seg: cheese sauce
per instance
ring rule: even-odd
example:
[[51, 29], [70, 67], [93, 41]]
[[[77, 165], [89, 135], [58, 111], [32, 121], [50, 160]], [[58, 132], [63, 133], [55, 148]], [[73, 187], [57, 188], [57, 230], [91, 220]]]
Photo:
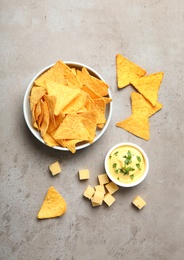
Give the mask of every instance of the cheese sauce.
[[133, 147], [129, 146], [121, 146], [123, 147], [119, 147], [112, 151], [108, 159], [108, 167], [111, 174], [114, 178], [121, 182], [126, 183], [131, 183], [136, 181], [141, 178], [144, 173], [146, 165], [145, 164], [145, 160], [141, 152], [137, 149]]

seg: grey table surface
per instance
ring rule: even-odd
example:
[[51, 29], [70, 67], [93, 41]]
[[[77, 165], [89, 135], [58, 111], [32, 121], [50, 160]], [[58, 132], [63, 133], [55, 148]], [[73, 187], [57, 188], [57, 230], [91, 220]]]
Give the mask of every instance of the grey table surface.
[[[10, 1], [0, 0], [1, 22], [1, 53], [0, 138], [0, 214], [1, 218], [0, 233], [0, 260], [12, 259], [29, 260], [45, 259], [60, 260], [64, 259], [85, 260], [104, 259], [108, 260], [125, 259], [146, 259], [179, 260], [184, 258], [184, 177], [183, 165], [184, 155], [184, 107], [183, 103], [184, 73], [184, 1], [158, 0], [76, 1], [24, 0]], [[40, 143], [31, 133], [25, 124], [22, 107], [24, 94], [29, 83], [35, 74], [44, 67], [60, 59], [81, 62], [95, 69], [108, 82], [113, 98], [113, 113], [108, 129], [98, 141], [89, 147], [74, 154], [54, 150]], [[150, 160], [150, 168], [148, 176], [142, 184], [130, 189], [120, 189], [115, 195], [116, 201], [110, 208], [104, 205], [94, 208], [83, 198], [82, 194], [87, 184], [93, 185], [97, 184], [97, 175], [104, 173], [104, 158], [110, 147], [122, 141], [134, 142], [142, 147], [147, 153]], [[131, 114], [130, 94], [134, 89], [130, 86], [122, 90], [117, 90], [115, 60], [118, 52], [146, 69], [148, 74], [160, 71], [165, 72], [159, 93], [159, 100], [163, 105], [163, 109], [150, 118], [151, 136], [149, 142], [141, 139], [115, 126], [116, 122], [124, 119]], [[37, 214], [49, 186], [54, 186], [66, 199], [68, 207], [66, 214], [60, 218], [37, 221]], [[48, 164], [58, 160], [63, 169], [60, 175], [52, 177], [48, 170]], [[143, 196], [147, 203], [146, 207], [139, 211], [131, 205], [131, 201], [137, 195]], [[81, 183], [78, 178], [78, 169], [90, 169], [90, 180]]]

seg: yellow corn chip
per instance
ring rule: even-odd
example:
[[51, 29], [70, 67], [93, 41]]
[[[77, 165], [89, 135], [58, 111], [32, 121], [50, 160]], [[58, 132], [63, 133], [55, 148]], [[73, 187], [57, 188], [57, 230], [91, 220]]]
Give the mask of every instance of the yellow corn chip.
[[57, 115], [61, 112], [63, 108], [67, 106], [73, 99], [79, 95], [80, 91], [80, 89], [78, 88], [72, 88], [59, 83], [47, 80], [46, 83], [46, 88], [49, 95], [57, 97], [56, 98], [56, 102], [54, 110], [54, 114]]
[[40, 133], [42, 137], [43, 139], [47, 131], [49, 124], [49, 113], [48, 106], [45, 100], [43, 103], [43, 108], [42, 106], [43, 112], [43, 117], [40, 127]]
[[100, 84], [97, 78], [94, 81], [94, 77], [91, 76], [88, 71], [84, 66], [82, 69], [82, 71], [77, 70], [77, 77], [83, 87], [84, 84], [86, 86], [93, 92], [97, 95], [101, 97], [107, 95], [108, 93], [107, 85], [102, 83], [102, 80]]
[[43, 87], [39, 87], [34, 85], [31, 90], [30, 101], [30, 106], [31, 112], [36, 105], [37, 105], [40, 100], [44, 95], [46, 93], [46, 89]]
[[157, 72], [159, 73], [152, 74], [139, 78], [138, 77], [133, 79], [131, 83], [132, 83], [135, 88], [154, 106], [156, 106], [158, 98], [158, 91], [160, 87], [164, 74], [163, 72]]
[[80, 82], [78, 80], [72, 71], [65, 63], [60, 60], [61, 61], [57, 61], [55, 65], [49, 69], [35, 80], [35, 84], [39, 86], [45, 87], [45, 83], [47, 80], [61, 83], [62, 84], [70, 86], [68, 87], [81, 88]]
[[146, 113], [146, 112], [138, 112], [134, 114], [133, 114], [129, 117], [126, 119], [122, 121], [117, 123], [116, 126], [122, 128], [127, 131], [143, 139], [148, 140], [150, 139], [149, 123], [147, 114]]
[[44, 142], [49, 146], [51, 147], [55, 146], [59, 146], [59, 143], [55, 141], [57, 140], [53, 139], [51, 135], [47, 133], [46, 133], [43, 138]]
[[67, 204], [63, 197], [58, 193], [54, 187], [51, 187], [49, 188], [43, 203], [37, 216], [38, 219], [42, 219], [53, 218], [61, 216], [66, 212], [67, 208]]
[[132, 79], [133, 81], [134, 77], [141, 77], [145, 75], [146, 73], [146, 71], [134, 63], [127, 59], [123, 56], [121, 54], [117, 54], [116, 57], [116, 66], [117, 80], [118, 88], [123, 88], [130, 84], [132, 84]]
[[146, 99], [145, 100], [144, 96], [136, 92], [132, 92], [131, 96], [132, 102], [132, 114], [134, 114], [138, 111], [144, 111], [142, 110], [147, 109], [148, 111], [148, 117], [152, 116], [155, 113], [160, 110], [163, 106], [161, 103], [157, 102], [156, 106], [152, 106], [150, 102]]

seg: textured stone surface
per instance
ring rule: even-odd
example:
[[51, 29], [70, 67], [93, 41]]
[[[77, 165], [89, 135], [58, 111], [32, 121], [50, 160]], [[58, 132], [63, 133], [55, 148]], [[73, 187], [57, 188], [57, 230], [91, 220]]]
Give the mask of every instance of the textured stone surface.
[[[1, 218], [0, 233], [0, 260], [30, 260], [34, 259], [71, 260], [85, 260], [104, 259], [108, 260], [157, 259], [183, 259], [184, 251], [184, 179], [183, 175], [184, 143], [184, 108], [183, 104], [184, 70], [184, 4], [182, 0], [174, 1], [158, 0], [88, 1], [59, 1], [53, 0], [9, 1], [1, 0], [1, 40], [0, 133], [0, 214]], [[109, 84], [113, 98], [113, 113], [109, 128], [98, 142], [74, 155], [68, 152], [60, 152], [46, 147], [34, 138], [25, 124], [22, 109], [24, 93], [33, 76], [44, 67], [57, 61], [57, 59], [78, 61], [96, 69]], [[115, 56], [119, 52], [151, 73], [164, 71], [165, 75], [159, 93], [159, 100], [165, 107], [150, 119], [151, 129], [151, 139], [147, 141], [142, 140], [115, 126], [116, 122], [125, 118], [131, 114], [130, 97], [132, 86], [118, 91], [116, 83]], [[147, 153], [150, 160], [150, 171], [144, 182], [135, 188], [117, 190], [115, 203], [109, 208], [105, 205], [93, 208], [82, 194], [88, 184], [92, 186], [97, 185], [97, 175], [104, 173], [104, 158], [109, 148], [122, 140], [138, 143]], [[61, 218], [38, 221], [36, 217], [49, 186], [54, 186], [68, 202], [68, 212]], [[135, 195], [139, 195], [148, 203], [140, 212], [130, 204]], [[62, 173], [54, 177], [49, 173], [48, 165], [58, 160], [62, 164]], [[84, 182], [78, 180], [78, 169], [90, 169], [90, 179]]]

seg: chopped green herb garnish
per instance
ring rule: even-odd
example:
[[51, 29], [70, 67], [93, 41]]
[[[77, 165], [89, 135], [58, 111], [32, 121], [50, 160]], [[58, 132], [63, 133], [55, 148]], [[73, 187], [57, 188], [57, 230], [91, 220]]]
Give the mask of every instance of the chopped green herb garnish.
[[141, 169], [139, 162], [138, 164], [137, 162], [136, 166], [140, 171]]
[[110, 155], [109, 157], [111, 160], [112, 156], [112, 155]]
[[118, 169], [114, 171], [116, 172], [117, 174], [119, 170], [120, 169]]
[[138, 162], [141, 162], [141, 159], [138, 155], [137, 158]]
[[118, 151], [117, 151], [113, 154], [117, 156], [118, 155]]
[[115, 163], [111, 166], [114, 168], [118, 167], [117, 166], [117, 163]]
[[119, 179], [121, 178], [117, 177], [118, 180], [121, 180]]
[[132, 181], [134, 177], [134, 174], [131, 174], [130, 177]]

